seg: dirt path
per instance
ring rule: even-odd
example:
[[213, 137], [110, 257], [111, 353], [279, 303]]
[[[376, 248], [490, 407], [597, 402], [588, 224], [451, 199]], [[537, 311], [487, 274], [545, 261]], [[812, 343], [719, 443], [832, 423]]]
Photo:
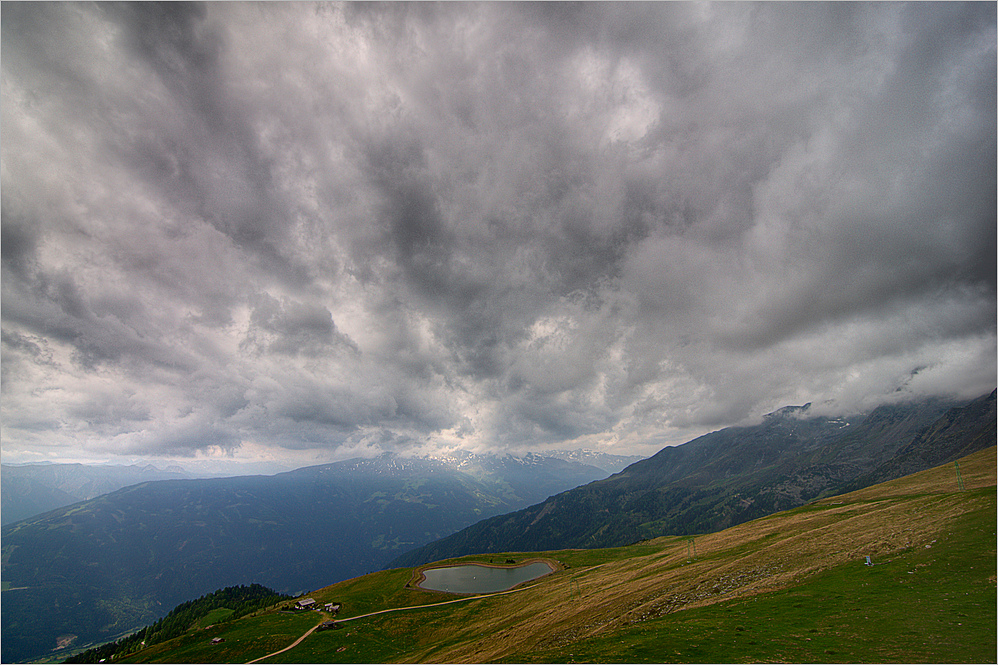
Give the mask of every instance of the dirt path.
[[290, 650], [299, 644], [313, 632], [318, 628], [319, 624], [318, 624], [310, 629], [289, 646], [282, 649], [250, 661], [248, 661], [247, 665], [261, 661], [276, 655]]
[[[337, 624], [358, 619], [392, 612], [433, 607], [461, 602], [465, 602], [513, 593], [525, 590], [532, 588], [537, 585], [532, 585], [527, 587], [523, 587], [505, 591], [490, 594], [460, 598], [453, 600], [430, 604], [386, 609], [356, 616], [336, 620]], [[270, 657], [290, 650], [298, 645], [313, 632], [318, 628], [318, 624], [310, 629], [293, 643], [287, 647], [250, 661], [245, 665], [250, 665], [264, 660]]]
[[464, 602], [508, 594], [526, 590], [532, 588], [537, 585], [531, 585], [531, 586], [483, 595], [466, 597], [437, 603], [396, 608], [391, 608], [343, 619], [337, 620], [338, 623], [371, 616], [398, 611], [433, 607], [460, 602]]

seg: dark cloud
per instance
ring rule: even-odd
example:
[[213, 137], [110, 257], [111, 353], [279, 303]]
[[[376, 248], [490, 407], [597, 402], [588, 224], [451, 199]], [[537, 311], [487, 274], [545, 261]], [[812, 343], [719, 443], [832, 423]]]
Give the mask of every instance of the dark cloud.
[[[286, 298], [281, 302], [265, 293], [251, 298], [250, 330], [247, 342], [253, 339], [258, 348], [280, 354], [318, 356], [324, 353], [333, 354], [339, 349], [346, 349], [353, 353], [360, 353], [354, 342], [338, 331], [329, 310], [320, 305], [296, 302]], [[258, 333], [269, 339], [265, 342], [258, 338]]]
[[644, 452], [793, 403], [847, 411], [914, 394], [977, 394], [993, 388], [995, 372], [996, 7], [985, 3], [854, 4], [850, 3], [498, 3], [486, 4], [6, 3], [2, 29], [3, 454], [56, 456], [72, 445], [94, 455], [139, 454], [268, 458], [293, 452], [301, 460], [411, 446], [592, 446]]
[[4, 211], [0, 215], [2, 222], [0, 229], [0, 259], [4, 271], [10, 271], [10, 278], [21, 280], [29, 279], [34, 264], [37, 247], [37, 233], [30, 223]]

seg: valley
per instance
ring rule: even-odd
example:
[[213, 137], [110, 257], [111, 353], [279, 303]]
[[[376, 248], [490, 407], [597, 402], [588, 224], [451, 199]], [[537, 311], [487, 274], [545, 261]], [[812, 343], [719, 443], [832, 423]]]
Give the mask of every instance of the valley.
[[[222, 587], [255, 583], [289, 594], [380, 569], [402, 551], [444, 536], [486, 517], [509, 511], [607, 475], [604, 470], [575, 462], [538, 456], [466, 455], [450, 459], [403, 458], [389, 455], [304, 468], [272, 476], [171, 480], [142, 483], [2, 527], [3, 570], [2, 659], [6, 663], [62, 654], [68, 648], [104, 642], [153, 622], [177, 604]], [[50, 607], [55, 611], [38, 614], [36, 607]]]
[[[504, 563], [523, 560], [506, 552], [581, 552], [652, 542], [671, 543], [688, 554], [698, 558], [716, 534], [793, 508], [803, 508], [873, 483], [947, 463], [995, 443], [995, 391], [964, 404], [930, 400], [883, 406], [858, 418], [811, 416], [807, 405], [780, 409], [755, 426], [727, 428], [662, 451], [605, 478], [607, 471], [573, 461], [528, 454], [521, 457], [462, 453], [448, 459], [386, 455], [312, 467], [275, 475], [143, 483], [3, 527], [3, 660], [16, 661], [50, 658], [115, 639], [163, 616], [172, 606], [224, 586], [259, 584], [280, 593], [293, 595], [384, 569], [409, 569], [472, 554]], [[384, 603], [370, 611], [424, 602], [402, 597], [403, 603]], [[56, 610], [38, 614], [40, 605]]]
[[[616, 548], [504, 554], [518, 562], [535, 555], [555, 559], [562, 569], [513, 593], [436, 606], [454, 595], [416, 590], [410, 583], [417, 568], [397, 568], [348, 580], [308, 593], [319, 603], [338, 601], [342, 620], [395, 607], [413, 608], [342, 622], [340, 629], [314, 632], [296, 647], [261, 662], [865, 662], [993, 662], [996, 656], [995, 447], [961, 458], [959, 482], [953, 463], [696, 537], [664, 537]], [[126, 662], [247, 662], [286, 647], [319, 622], [318, 613], [281, 614], [275, 611], [197, 631], [127, 657]], [[446, 562], [487, 562], [491, 555], [474, 555]]]

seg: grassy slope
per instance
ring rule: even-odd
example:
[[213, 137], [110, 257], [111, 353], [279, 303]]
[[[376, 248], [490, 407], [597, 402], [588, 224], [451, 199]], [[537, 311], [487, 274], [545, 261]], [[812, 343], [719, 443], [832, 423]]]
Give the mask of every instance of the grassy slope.
[[[996, 662], [996, 563], [995, 448], [991, 448], [959, 461], [966, 491], [959, 491], [953, 464], [695, 538], [695, 559], [688, 538], [663, 538], [615, 549], [544, 552], [566, 568], [540, 580], [534, 588], [505, 596], [359, 619], [336, 630], [313, 633], [299, 647], [264, 662], [842, 662]], [[271, 614], [199, 631], [136, 655], [136, 660], [176, 662], [243, 662], [286, 646], [321, 619], [315, 612], [299, 615]], [[345, 581], [310, 594], [320, 602], [343, 602], [342, 618], [386, 608], [438, 602], [454, 596], [405, 588], [413, 570], [396, 569]], [[464, 557], [462, 561], [518, 558], [519, 554]], [[213, 647], [207, 642], [217, 635], [227, 640]], [[862, 565], [865, 555], [872, 556], [875, 567]]]

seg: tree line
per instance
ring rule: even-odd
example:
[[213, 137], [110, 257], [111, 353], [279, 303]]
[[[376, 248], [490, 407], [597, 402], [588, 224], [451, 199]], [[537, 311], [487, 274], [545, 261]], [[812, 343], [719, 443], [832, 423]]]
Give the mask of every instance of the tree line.
[[147, 647], [182, 635], [200, 620], [216, 609], [232, 610], [231, 614], [219, 620], [219, 623], [236, 619], [292, 597], [257, 584], [227, 587], [180, 604], [158, 621], [114, 642], [95, 647], [67, 659], [64, 663], [98, 663], [102, 661], [110, 662]]

